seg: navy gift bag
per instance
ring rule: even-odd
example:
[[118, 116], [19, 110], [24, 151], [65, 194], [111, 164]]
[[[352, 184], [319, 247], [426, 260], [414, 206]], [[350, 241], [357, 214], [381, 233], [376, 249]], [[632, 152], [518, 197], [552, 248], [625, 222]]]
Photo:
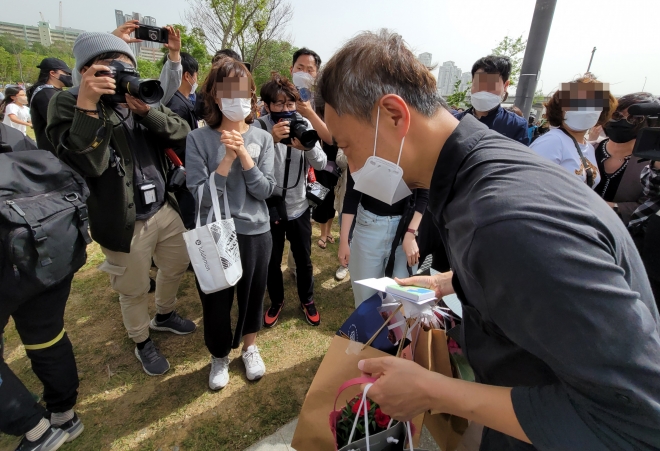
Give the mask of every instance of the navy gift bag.
[[[383, 324], [387, 317], [382, 316], [378, 309], [382, 304], [382, 293], [377, 293], [362, 303], [350, 316], [340, 328], [336, 335], [344, 335], [353, 341], [365, 343], [370, 339]], [[379, 334], [371, 345], [374, 348], [393, 355], [396, 355], [399, 346], [393, 343], [394, 337], [392, 333], [392, 341], [388, 338], [389, 330], [386, 326]]]

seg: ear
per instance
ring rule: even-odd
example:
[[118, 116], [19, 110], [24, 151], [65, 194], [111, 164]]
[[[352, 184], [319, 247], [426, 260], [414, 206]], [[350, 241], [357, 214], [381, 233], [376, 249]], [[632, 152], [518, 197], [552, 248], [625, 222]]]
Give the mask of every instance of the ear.
[[393, 94], [387, 94], [381, 98], [377, 105], [380, 107], [380, 125], [389, 124], [388, 128], [392, 127], [396, 129], [396, 135], [402, 139], [408, 133], [411, 118], [410, 111], [406, 103], [400, 96]]
[[504, 84], [504, 91], [507, 91], [510, 85], [510, 80], [507, 80]]

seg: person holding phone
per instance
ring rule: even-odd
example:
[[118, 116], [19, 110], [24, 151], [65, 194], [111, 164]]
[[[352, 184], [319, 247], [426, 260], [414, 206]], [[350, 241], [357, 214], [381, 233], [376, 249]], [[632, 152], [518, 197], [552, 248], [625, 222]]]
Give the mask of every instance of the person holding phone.
[[[165, 62], [161, 71], [159, 78], [164, 95], [160, 102], [163, 105], [167, 105], [181, 85], [183, 72], [180, 55], [181, 45], [181, 33], [179, 29], [169, 25], [161, 29], [163, 31], [159, 36], [167, 36], [167, 40], [164, 43], [164, 47], [168, 49]], [[133, 34], [143, 25], [137, 20], [129, 20], [111, 33], [118, 37], [128, 44], [143, 42], [143, 39], [138, 38]]]

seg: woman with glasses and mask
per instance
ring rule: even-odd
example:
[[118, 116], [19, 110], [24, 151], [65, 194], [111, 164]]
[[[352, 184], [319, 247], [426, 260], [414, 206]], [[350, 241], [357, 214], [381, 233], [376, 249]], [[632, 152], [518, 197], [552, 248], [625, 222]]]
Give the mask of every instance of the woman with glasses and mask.
[[608, 203], [627, 225], [633, 212], [641, 205], [644, 196], [643, 189], [640, 179], [642, 171], [648, 165], [648, 161], [637, 158], [632, 155], [638, 133], [644, 128], [649, 127], [648, 120], [645, 116], [632, 116], [628, 114], [628, 108], [634, 104], [658, 102], [650, 93], [639, 92], [631, 94], [618, 98], [618, 105], [611, 118], [603, 127], [607, 138], [599, 143], [594, 143], [596, 159], [601, 177], [601, 182], [594, 190]]
[[568, 83], [562, 83], [561, 89], [555, 92], [545, 105], [547, 118], [550, 125], [555, 127], [535, 140], [530, 146], [536, 153], [558, 164], [584, 181], [591, 188], [598, 186], [601, 180], [601, 176], [597, 166], [594, 147], [586, 140], [585, 136], [589, 129], [597, 125], [602, 125], [608, 121], [617, 104], [616, 100], [609, 91], [607, 84], [589, 76], [584, 76]]
[[47, 115], [48, 107], [51, 98], [65, 87], [73, 87], [71, 70], [65, 62], [56, 58], [44, 58], [38, 66], [40, 70], [37, 82], [27, 90], [27, 96], [36, 139], [39, 149], [49, 150], [54, 153], [55, 149], [46, 136]]

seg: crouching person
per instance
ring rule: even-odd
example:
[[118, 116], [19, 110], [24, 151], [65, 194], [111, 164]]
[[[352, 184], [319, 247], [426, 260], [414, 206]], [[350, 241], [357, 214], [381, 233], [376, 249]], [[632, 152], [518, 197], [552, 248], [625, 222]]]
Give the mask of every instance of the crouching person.
[[[56, 155], [84, 176], [90, 190], [88, 202], [91, 237], [99, 243], [106, 258], [100, 269], [108, 273], [113, 289], [118, 292], [124, 324], [131, 339], [136, 343], [135, 354], [148, 375], [163, 375], [169, 368], [169, 363], [149, 337], [149, 329], [172, 332], [181, 335], [193, 332], [196, 326], [192, 321], [181, 318], [174, 309], [177, 289], [189, 262], [182, 234], [185, 230], [174, 197], [165, 190], [167, 165], [164, 149], [183, 144], [189, 131], [188, 123], [152, 98], [150, 104], [123, 92], [109, 72], [110, 66], [134, 69], [136, 65], [135, 57], [127, 44], [115, 36], [103, 33], [83, 33], [75, 40], [73, 52], [76, 60], [73, 89], [55, 94], [48, 109], [47, 135], [56, 148]], [[157, 315], [150, 321], [148, 307], [150, 282], [149, 275], [152, 259], [158, 267], [155, 295]]]
[[[74, 273], [86, 262], [86, 244], [91, 241], [87, 232], [87, 216], [84, 202], [89, 193], [83, 179], [46, 150], [26, 149], [21, 132], [0, 123], [0, 286], [2, 290], [0, 297], [0, 433], [23, 437], [16, 451], [53, 451], [77, 438], [85, 428], [74, 410], [77, 400], [79, 381], [72, 344], [64, 328], [64, 314]], [[34, 372], [42, 384], [45, 409], [34, 397], [4, 360], [3, 331], [11, 317]]]
[[[272, 247], [269, 216], [266, 199], [270, 197], [275, 187], [274, 170], [274, 146], [272, 136], [267, 132], [251, 125], [256, 115], [256, 88], [252, 77], [244, 64], [231, 58], [225, 58], [214, 65], [202, 87], [203, 96], [208, 100], [205, 104], [204, 118], [208, 125], [189, 133], [186, 146], [187, 187], [195, 197], [198, 219], [204, 225], [208, 220], [213, 196], [220, 198], [225, 196], [235, 225], [243, 274], [236, 287], [239, 318], [233, 333], [230, 315], [234, 297], [234, 286], [207, 295], [197, 286], [203, 308], [205, 344], [210, 352], [212, 365], [208, 385], [213, 391], [225, 387], [229, 380], [229, 353], [243, 342], [242, 355], [248, 380], [257, 380], [265, 374], [265, 366], [255, 343], [257, 333], [262, 327], [263, 302]], [[214, 175], [215, 189], [210, 187], [210, 175]], [[199, 199], [200, 186], [204, 192]]]

